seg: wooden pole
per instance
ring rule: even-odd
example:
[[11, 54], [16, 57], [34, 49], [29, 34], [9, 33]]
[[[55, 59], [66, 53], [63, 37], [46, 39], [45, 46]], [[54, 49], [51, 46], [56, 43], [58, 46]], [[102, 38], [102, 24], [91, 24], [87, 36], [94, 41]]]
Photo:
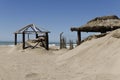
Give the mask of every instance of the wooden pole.
[[36, 32], [36, 38], [38, 38], [38, 34]]
[[17, 33], [15, 33], [15, 43], [13, 44], [17, 45]]
[[46, 42], [46, 50], [49, 50], [49, 37], [47, 32], [46, 34], [46, 40], [45, 38]]
[[62, 36], [63, 32], [61, 32], [60, 35], [60, 49], [62, 49]]
[[79, 31], [77, 31], [78, 41], [77, 45], [80, 45], [81, 41], [81, 32]]
[[25, 49], [25, 33], [24, 31], [22, 37], [23, 35], [23, 49]]

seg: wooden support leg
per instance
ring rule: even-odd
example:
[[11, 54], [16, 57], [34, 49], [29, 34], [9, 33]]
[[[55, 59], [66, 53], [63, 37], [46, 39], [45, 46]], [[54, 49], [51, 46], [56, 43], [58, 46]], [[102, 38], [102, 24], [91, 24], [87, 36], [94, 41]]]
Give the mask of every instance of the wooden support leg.
[[15, 43], [13, 44], [17, 45], [17, 33], [15, 33]]
[[25, 32], [23, 32], [23, 49], [25, 49]]
[[46, 40], [45, 38], [46, 42], [46, 50], [49, 50], [49, 37], [47, 32], [46, 34]]
[[80, 45], [81, 41], [81, 32], [79, 31], [77, 31], [78, 38], [78, 42], [77, 45]]
[[36, 38], [38, 38], [38, 34], [36, 32]]

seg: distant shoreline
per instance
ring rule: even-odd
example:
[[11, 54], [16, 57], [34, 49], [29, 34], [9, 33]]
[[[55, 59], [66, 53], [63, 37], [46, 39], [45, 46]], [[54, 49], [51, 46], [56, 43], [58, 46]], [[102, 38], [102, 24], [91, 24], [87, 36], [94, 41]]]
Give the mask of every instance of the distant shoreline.
[[[12, 41], [0, 41], [0, 46], [8, 46], [13, 47], [14, 46], [14, 42]], [[49, 45], [50, 47], [55, 46], [59, 47], [60, 46], [59, 42], [50, 42]], [[69, 43], [67, 43], [66, 47], [69, 48]], [[77, 44], [73, 43], [74, 48]], [[20, 43], [22, 42], [17, 42]]]

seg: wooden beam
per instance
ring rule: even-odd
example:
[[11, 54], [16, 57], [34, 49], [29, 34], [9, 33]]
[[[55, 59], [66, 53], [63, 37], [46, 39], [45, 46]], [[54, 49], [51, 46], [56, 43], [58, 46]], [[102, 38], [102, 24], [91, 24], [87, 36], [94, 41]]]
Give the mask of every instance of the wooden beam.
[[21, 31], [25, 31], [25, 29], [27, 29], [31, 26], [33, 26], [33, 24], [30, 24], [17, 31], [16, 32], [16, 33], [20, 33]]
[[72, 31], [79, 31], [79, 28], [72, 27], [71, 30]]
[[13, 44], [17, 45], [17, 33], [15, 33], [15, 43]]
[[77, 31], [78, 41], [77, 45], [80, 45], [81, 41], [81, 32], [79, 31]]
[[23, 49], [25, 49], [25, 33], [24, 31], [22, 37], [23, 37], [22, 41], [23, 39]]

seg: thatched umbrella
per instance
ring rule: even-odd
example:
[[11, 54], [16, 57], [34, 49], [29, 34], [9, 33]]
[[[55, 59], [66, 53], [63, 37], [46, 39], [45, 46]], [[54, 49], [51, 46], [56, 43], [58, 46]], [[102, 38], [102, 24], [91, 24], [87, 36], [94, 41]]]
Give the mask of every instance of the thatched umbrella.
[[[71, 28], [71, 31], [77, 31], [78, 33], [78, 39], [80, 35], [81, 36], [80, 32], [98, 32], [105, 33], [105, 32], [114, 30], [120, 28], [120, 18], [115, 15], [111, 15], [113, 16], [107, 16], [97, 17], [93, 19], [88, 22], [86, 22], [88, 23], [82, 26], [77, 28], [75, 27]], [[80, 38], [81, 40], [81, 37]]]
[[109, 16], [97, 17], [91, 20], [86, 24], [80, 27], [76, 28], [75, 27], [70, 29], [72, 30], [70, 31], [76, 31], [89, 32], [104, 32], [114, 30], [118, 28], [120, 28], [120, 18], [116, 17], [118, 16], [113, 15], [111, 16]]

